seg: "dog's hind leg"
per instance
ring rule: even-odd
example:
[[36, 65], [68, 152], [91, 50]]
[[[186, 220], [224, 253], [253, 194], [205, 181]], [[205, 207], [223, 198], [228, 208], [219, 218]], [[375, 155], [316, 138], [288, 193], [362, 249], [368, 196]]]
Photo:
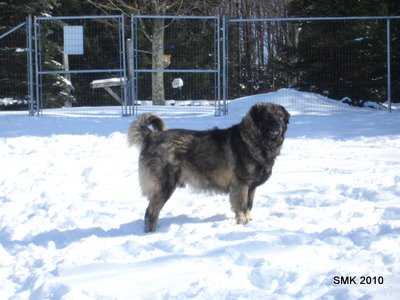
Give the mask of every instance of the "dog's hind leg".
[[154, 194], [149, 200], [149, 204], [146, 210], [145, 215], [145, 226], [144, 230], [146, 233], [149, 232], [155, 232], [159, 215], [159, 214], [162, 208], [168, 199], [163, 198], [160, 194]]
[[235, 214], [235, 216], [237, 224], [247, 224], [248, 220], [246, 216], [246, 213], [248, 209], [248, 185], [238, 183], [233, 185], [230, 189], [229, 198], [230, 196], [230, 201], [232, 209]]
[[162, 174], [164, 176], [161, 180], [160, 184], [154, 185], [158, 188], [152, 192], [149, 198], [149, 204], [146, 210], [145, 215], [145, 226], [144, 230], [147, 234], [147, 232], [154, 232], [156, 229], [159, 216], [161, 210], [165, 204], [171, 196], [175, 189], [177, 184], [178, 180], [179, 173], [167, 166]]

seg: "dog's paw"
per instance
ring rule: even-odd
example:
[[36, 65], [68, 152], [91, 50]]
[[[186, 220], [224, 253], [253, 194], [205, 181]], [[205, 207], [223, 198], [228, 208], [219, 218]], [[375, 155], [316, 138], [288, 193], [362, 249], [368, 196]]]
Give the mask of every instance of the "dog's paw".
[[247, 211], [245, 215], [246, 215], [247, 221], [248, 222], [250, 222], [252, 219], [251, 212], [249, 211]]
[[156, 231], [156, 224], [153, 222], [151, 222], [147, 219], [145, 219], [144, 229], [144, 233], [151, 233]]
[[238, 224], [243, 224], [243, 225], [247, 224], [249, 220], [248, 219], [246, 215], [246, 213], [240, 212], [238, 213], [237, 213], [235, 217], [237, 225]]

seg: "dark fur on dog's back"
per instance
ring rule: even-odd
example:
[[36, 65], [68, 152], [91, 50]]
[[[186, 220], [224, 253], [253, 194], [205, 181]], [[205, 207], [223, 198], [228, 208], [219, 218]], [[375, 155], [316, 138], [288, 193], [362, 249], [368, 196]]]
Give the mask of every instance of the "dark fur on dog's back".
[[250, 219], [249, 213], [252, 207], [255, 189], [259, 185], [265, 182], [271, 174], [273, 165], [276, 157], [280, 152], [289, 119], [289, 114], [282, 106], [264, 103], [260, 103], [253, 106], [240, 123], [226, 129], [216, 129], [201, 131], [178, 129], [165, 130], [163, 121], [157, 116], [150, 114], [143, 114], [129, 127], [128, 140], [130, 145], [136, 145], [140, 147], [139, 170], [139, 179], [143, 194], [148, 198], [150, 202], [145, 214], [145, 231], [154, 231], [160, 210], [171, 195], [177, 186], [187, 184], [199, 190], [220, 193], [229, 193], [231, 205], [238, 223], [247, 223]]

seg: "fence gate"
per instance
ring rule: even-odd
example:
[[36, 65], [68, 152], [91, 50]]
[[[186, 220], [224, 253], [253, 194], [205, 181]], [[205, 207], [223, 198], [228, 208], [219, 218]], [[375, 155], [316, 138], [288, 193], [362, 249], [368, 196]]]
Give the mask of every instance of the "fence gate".
[[129, 112], [127, 100], [125, 56], [125, 41], [124, 20], [123, 16], [76, 16], [72, 17], [35, 17], [34, 22], [35, 60], [35, 90], [38, 112], [44, 112], [48, 114], [68, 113], [72, 114], [95, 115], [125, 115]]
[[32, 75], [32, 54], [31, 17], [28, 17], [26, 21], [8, 30], [0, 35], [0, 111], [5, 110], [28, 110], [32, 113], [34, 109]]
[[192, 111], [200, 111], [207, 110], [214, 111], [216, 115], [226, 114], [226, 102], [223, 97], [222, 82], [223, 84], [222, 52], [224, 41], [224, 30], [220, 18], [215, 16], [132, 16], [131, 23], [132, 40], [129, 44], [132, 49], [128, 51], [128, 71], [130, 82], [130, 93], [134, 103], [133, 107], [139, 110], [149, 110], [154, 105], [164, 105], [153, 108], [157, 110], [168, 110], [168, 106], [173, 105]]

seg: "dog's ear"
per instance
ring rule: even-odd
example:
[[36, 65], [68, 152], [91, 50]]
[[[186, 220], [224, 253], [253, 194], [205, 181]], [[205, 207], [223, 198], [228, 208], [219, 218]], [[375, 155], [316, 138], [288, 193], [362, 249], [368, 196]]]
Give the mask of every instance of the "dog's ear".
[[260, 104], [256, 104], [252, 106], [249, 112], [249, 114], [251, 117], [254, 123], [262, 123], [264, 120], [264, 107]]
[[284, 107], [280, 105], [280, 107], [281, 109], [284, 114], [284, 119], [287, 125], [289, 122], [290, 117], [291, 117], [289, 113], [285, 108], [286, 107]]

